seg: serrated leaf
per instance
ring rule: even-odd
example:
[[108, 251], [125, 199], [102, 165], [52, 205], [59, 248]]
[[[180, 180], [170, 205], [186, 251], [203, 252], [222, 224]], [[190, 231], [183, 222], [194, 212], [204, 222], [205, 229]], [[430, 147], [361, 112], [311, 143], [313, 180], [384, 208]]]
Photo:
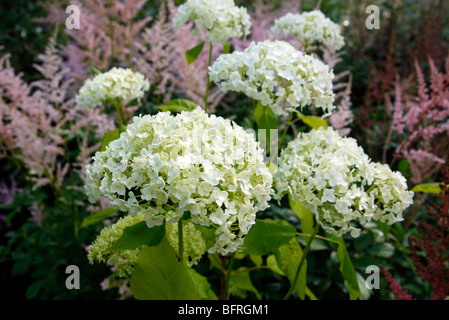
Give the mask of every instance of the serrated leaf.
[[[237, 295], [243, 298], [247, 298], [246, 297], [241, 291], [249, 291], [254, 293], [258, 299], [261, 299], [261, 296], [257, 289], [256, 289], [251, 281], [250, 275], [249, 272], [244, 271], [246, 272], [242, 272], [232, 275], [230, 279], [229, 292], [232, 294]], [[236, 271], [241, 271], [245, 269], [243, 267], [239, 269]]]
[[222, 54], [226, 54], [230, 52], [231, 46], [229, 43], [230, 42], [226, 42], [223, 46]]
[[441, 189], [440, 184], [442, 184], [437, 182], [433, 182], [431, 183], [427, 183], [421, 184], [414, 186], [412, 190], [410, 191], [416, 192], [420, 192], [434, 194], [439, 194], [441, 193]]
[[279, 274], [283, 276], [287, 276], [286, 275], [282, 269], [280, 269], [277, 263], [275, 255], [274, 254], [267, 257], [267, 267], [273, 271], [274, 272]]
[[[277, 121], [274, 113], [270, 107], [268, 106], [264, 106], [259, 102], [258, 102], [255, 110], [254, 113], [255, 120], [258, 127], [258, 129], [266, 129], [269, 133], [269, 129], [275, 129], [277, 126]], [[268, 136], [268, 141], [270, 141]]]
[[120, 130], [118, 129], [114, 130], [112, 130], [108, 132], [103, 136], [101, 144], [98, 151], [105, 151], [107, 146], [109, 145], [109, 143], [119, 138], [120, 136]]
[[80, 229], [85, 227], [102, 221], [112, 215], [118, 212], [118, 210], [114, 208], [108, 208], [103, 210], [102, 210], [95, 213], [86, 217], [83, 219], [81, 224]]
[[293, 200], [291, 196], [289, 194], [289, 201], [290, 207], [295, 215], [300, 219], [301, 229], [303, 233], [311, 234], [313, 233], [314, 217], [312, 212], [304, 207], [304, 205], [299, 201]]
[[[278, 248], [275, 252], [276, 261], [278, 266], [284, 273], [287, 277], [291, 284], [293, 282], [300, 262], [303, 255], [303, 251], [296, 238], [292, 239], [286, 244]], [[305, 261], [299, 273], [298, 279], [295, 286], [295, 290], [297, 293], [299, 298], [304, 299], [306, 294], [307, 274], [307, 261]]]
[[368, 300], [373, 293], [373, 290], [368, 289], [365, 283], [366, 279], [359, 273], [357, 272], [356, 274], [361, 292], [360, 296], [360, 300]]
[[205, 43], [204, 41], [202, 42], [196, 46], [186, 51], [185, 54], [186, 60], [188, 65], [189, 65], [195, 61], [196, 61], [198, 57], [201, 53], [203, 49]]
[[198, 104], [190, 100], [184, 99], [176, 99], [169, 101], [163, 105], [157, 106], [157, 108], [162, 111], [168, 111], [176, 113], [180, 113], [183, 111], [191, 111], [195, 110], [198, 106]]
[[381, 243], [379, 243], [367, 250], [367, 252], [381, 258], [387, 259], [394, 255], [395, 248], [392, 244], [385, 242]]
[[215, 232], [217, 229], [211, 226], [212, 227], [207, 227], [196, 224], [194, 224], [195, 228], [202, 233], [202, 237], [206, 243], [206, 248], [208, 249], [215, 245], [217, 236], [215, 233]]
[[140, 250], [138, 256], [131, 279], [130, 289], [133, 294], [134, 298], [141, 300], [198, 300], [197, 290], [183, 263], [177, 262], [177, 256], [175, 251], [170, 245], [165, 237], [157, 246], [145, 247]]
[[165, 223], [160, 226], [153, 226], [152, 228], [148, 228], [146, 221], [142, 221], [131, 226], [126, 227], [123, 232], [122, 236], [109, 247], [109, 252], [119, 252], [125, 250], [134, 250], [144, 245], [155, 246], [159, 244], [164, 237], [166, 229], [165, 228]]
[[327, 127], [327, 122], [319, 117], [315, 116], [304, 116], [302, 119], [302, 121], [310, 127], [314, 129], [318, 129], [318, 128], [322, 127], [326, 129], [328, 126]]
[[218, 300], [218, 298], [214, 292], [211, 288], [211, 286], [206, 277], [200, 274], [193, 269], [191, 268], [186, 268], [187, 271], [197, 291], [199, 299], [204, 300]]
[[244, 238], [244, 241], [240, 249], [242, 253], [257, 255], [263, 255], [278, 248], [279, 247], [289, 242], [296, 234], [296, 228], [290, 224], [280, 220], [257, 220], [255, 224]]
[[358, 283], [357, 276], [354, 269], [353, 265], [346, 248], [343, 238], [341, 237], [332, 236], [331, 239], [338, 243], [337, 254], [337, 258], [340, 263], [339, 269], [345, 281], [346, 287], [348, 288], [351, 301], [358, 299], [361, 293]]
[[256, 255], [249, 255], [251, 261], [258, 267], [262, 266], [263, 260], [262, 256]]

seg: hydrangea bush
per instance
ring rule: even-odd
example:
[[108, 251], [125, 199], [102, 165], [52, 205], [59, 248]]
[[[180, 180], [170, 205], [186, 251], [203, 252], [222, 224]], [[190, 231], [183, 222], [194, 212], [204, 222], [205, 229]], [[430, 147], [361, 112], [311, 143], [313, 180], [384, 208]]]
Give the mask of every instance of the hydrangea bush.
[[333, 109], [334, 94], [332, 88], [333, 72], [321, 61], [296, 49], [287, 42], [277, 40], [273, 41], [268, 40], [262, 42], [252, 43], [242, 52], [237, 51], [219, 56], [209, 69], [211, 80], [218, 84], [222, 90], [240, 92], [255, 100], [259, 101], [262, 105], [270, 107], [276, 115], [287, 114], [288, 110], [313, 104], [324, 111], [327, 116]]
[[213, 44], [219, 43], [224, 44], [229, 40], [233, 38], [242, 38], [249, 35], [251, 26], [250, 18], [245, 7], [236, 7], [233, 0], [189, 0], [179, 7], [178, 13], [174, 19], [174, 27], [177, 28], [186, 23], [192, 21], [195, 27], [192, 32], [195, 36], [200, 36], [202, 31], [206, 31], [206, 39]]
[[144, 212], [148, 226], [161, 225], [164, 221], [169, 225], [180, 220], [185, 212], [189, 212], [193, 223], [208, 227], [215, 226], [218, 239], [209, 252], [217, 251], [223, 254], [236, 251], [244, 236], [255, 222], [256, 213], [267, 208], [271, 195], [272, 176], [263, 160], [262, 150], [257, 143], [254, 136], [247, 133], [239, 126], [229, 120], [206, 114], [200, 107], [190, 112], [183, 112], [175, 116], [167, 112], [136, 117], [119, 139], [112, 141], [106, 150], [95, 155], [93, 165], [87, 167], [87, 194], [93, 203], [101, 196], [106, 196], [113, 207], [133, 215]]
[[[175, 255], [187, 268], [184, 286], [189, 287], [198, 276], [191, 268], [206, 254], [222, 262], [222, 278], [221, 299], [228, 296], [230, 273], [236, 253], [262, 255], [274, 250], [277, 268], [290, 278], [291, 286], [284, 298], [289, 299], [294, 291], [303, 300], [306, 294], [304, 261], [320, 227], [332, 238], [320, 237], [339, 244], [339, 251], [346, 252], [342, 238], [348, 233], [356, 239], [365, 225], [373, 220], [391, 224], [402, 221], [402, 212], [413, 203], [413, 192], [408, 191], [405, 178], [385, 165], [372, 162], [353, 138], [343, 137], [323, 120], [334, 110], [333, 71], [313, 54], [302, 52], [286, 41], [268, 40], [250, 43], [245, 50], [220, 54], [212, 64], [212, 46], [247, 35], [250, 27], [249, 17], [245, 8], [237, 8], [232, 1], [212, 1], [190, 0], [181, 6], [173, 20], [175, 29], [193, 20], [195, 34], [199, 36], [203, 30], [210, 45], [206, 92], [203, 107], [181, 98], [158, 107], [161, 111], [153, 115], [138, 115], [93, 157], [93, 163], [86, 167], [86, 193], [93, 204], [105, 196], [113, 209], [130, 214], [104, 230], [89, 250], [90, 261], [106, 261], [115, 266], [120, 274], [131, 277], [131, 290], [138, 299], [160, 296], [151, 289], [142, 287], [146, 281], [162, 281], [154, 277], [147, 279], [151, 269], [149, 250], [156, 256], [162, 247], [166, 256]], [[253, 112], [260, 129], [276, 128], [285, 115], [290, 116], [277, 150], [280, 154], [279, 163], [265, 163], [263, 153], [267, 147], [260, 144], [253, 132], [248, 132], [231, 120], [207, 112], [209, 82], [215, 83], [222, 91], [244, 94], [262, 107], [262, 116], [258, 107]], [[87, 81], [80, 91], [78, 101], [95, 107], [107, 98], [128, 100], [141, 97], [149, 84], [139, 74], [113, 70]], [[345, 44], [336, 25], [318, 11], [297, 15], [288, 14], [275, 22], [273, 32], [283, 30], [285, 35], [292, 34], [308, 45], [317, 42], [338, 49]], [[301, 259], [293, 262], [296, 266], [288, 266], [283, 246], [296, 244], [296, 228], [285, 221], [260, 220], [256, 217], [269, 207], [272, 197], [280, 203], [285, 195], [289, 197], [293, 211], [295, 203], [300, 203], [302, 210], [298, 215], [309, 223], [300, 227], [309, 236]], [[295, 114], [312, 128], [309, 132], [301, 132], [282, 149], [285, 136], [292, 124]], [[349, 285], [350, 297], [357, 298], [360, 294], [353, 268], [346, 266], [343, 276]], [[188, 64], [193, 63], [200, 55], [204, 42], [185, 53]], [[339, 253], [339, 260], [342, 265], [349, 257]], [[187, 294], [186, 298], [207, 293], [200, 291]], [[121, 243], [122, 252], [116, 252], [115, 243]], [[300, 113], [307, 105], [310, 116]], [[317, 110], [321, 110], [321, 117], [314, 116]]]
[[76, 102], [80, 107], [91, 108], [102, 106], [109, 102], [118, 100], [121, 101], [131, 101], [135, 99], [142, 99], [146, 91], [149, 90], [150, 84], [146, 78], [141, 74], [128, 69], [115, 67], [107, 72], [96, 75], [93, 79], [88, 79], [81, 88], [76, 98]]
[[336, 50], [340, 50], [344, 45], [344, 39], [341, 33], [340, 26], [332, 21], [319, 10], [313, 10], [313, 11], [297, 14], [289, 13], [277, 19], [271, 29], [276, 34], [283, 34], [285, 36], [291, 35], [301, 41], [305, 47], [317, 43], [332, 47]]
[[[402, 173], [385, 163], [373, 161], [360, 142], [337, 128], [331, 118], [341, 107], [349, 112], [351, 87], [347, 86], [343, 98], [341, 78], [350, 72], [333, 73], [345, 42], [339, 26], [318, 10], [288, 13], [276, 19], [271, 15], [270, 25], [256, 22], [253, 39], [263, 38], [262, 26], [273, 33], [260, 41], [244, 40], [250, 35], [253, 21], [246, 8], [236, 6], [233, 0], [186, 0], [177, 9], [171, 1], [164, 1], [156, 21], [146, 28], [149, 17], [126, 28], [121, 24], [133, 14], [123, 14], [118, 34], [111, 31], [110, 43], [97, 58], [108, 60], [93, 77], [88, 76], [61, 110], [78, 113], [57, 127], [58, 94], [48, 96], [56, 102], [50, 108], [39, 89], [36, 94], [20, 81], [4, 81], [7, 88], [0, 110], [9, 108], [3, 119], [5, 148], [17, 160], [31, 158], [32, 152], [20, 153], [31, 135], [12, 130], [11, 124], [26, 123], [28, 129], [36, 119], [42, 122], [35, 134], [54, 139], [61, 147], [52, 151], [55, 163], [65, 155], [66, 165], [55, 164], [47, 180], [59, 204], [74, 211], [68, 219], [75, 222], [71, 230], [84, 243], [88, 226], [96, 235], [82, 251], [91, 265], [104, 264], [113, 273], [106, 282], [110, 285], [120, 279], [120, 288], [138, 299], [202, 299], [259, 298], [267, 296], [316, 300], [328, 288], [319, 281], [327, 267], [337, 265], [341, 275], [333, 289], [358, 300], [365, 292], [360, 287], [360, 268], [356, 272], [347, 248], [388, 247], [389, 228], [400, 225], [415, 196]], [[102, 16], [129, 10], [137, 15], [143, 3], [134, 6], [96, 6]], [[0, 79], [7, 78], [10, 71], [5, 59], [0, 57]], [[135, 48], [114, 48], [113, 40], [137, 44]], [[44, 222], [40, 206], [35, 205], [33, 215]], [[143, 43], [131, 39], [145, 29]], [[49, 82], [33, 83], [33, 88], [49, 88]], [[255, 286], [249, 272], [258, 273], [259, 284]], [[14, 85], [26, 94], [9, 95]], [[376, 237], [367, 239], [366, 230], [375, 230]], [[208, 56], [202, 51], [206, 40], [210, 45]], [[57, 79], [70, 78], [70, 73], [61, 73]], [[43, 104], [36, 113], [32, 108], [39, 103]], [[324, 288], [320, 294], [313, 292], [318, 286]], [[6, 102], [20, 101], [17, 107]], [[67, 89], [72, 82], [60, 85]], [[124, 54], [115, 60], [113, 54]], [[283, 40], [274, 37], [283, 33]], [[82, 201], [75, 196], [81, 192]], [[194, 42], [199, 44], [186, 50]]]
[[372, 162], [353, 138], [342, 137], [332, 128], [325, 129], [320, 128], [307, 133], [301, 133], [283, 150], [279, 160], [279, 166], [274, 176], [276, 183], [277, 194], [275, 198], [280, 199], [286, 194], [299, 201], [309, 210], [313, 213], [320, 224], [328, 233], [341, 236], [349, 232], [352, 237], [358, 237], [361, 230], [356, 223], [363, 225], [372, 220], [376, 220], [390, 224], [402, 221], [402, 212], [413, 203], [413, 192], [408, 191], [406, 181], [400, 172], [394, 172], [386, 165]]

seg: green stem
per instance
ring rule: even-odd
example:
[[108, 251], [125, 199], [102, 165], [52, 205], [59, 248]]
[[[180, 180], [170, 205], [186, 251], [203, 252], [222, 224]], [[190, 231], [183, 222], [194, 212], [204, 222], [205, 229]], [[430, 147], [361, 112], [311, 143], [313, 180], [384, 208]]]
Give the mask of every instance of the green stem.
[[284, 300], [288, 300], [292, 294], [294, 290], [299, 277], [300, 272], [305, 261], [313, 241], [318, 232], [319, 228], [319, 223], [316, 223], [314, 230], [307, 243], [302, 256], [299, 264], [293, 281], [289, 290], [287, 294], [285, 295]]
[[[315, 238], [318, 238], [326, 241], [331, 242], [338, 244], [339, 244], [338, 242], [329, 238], [317, 235], [315, 235]], [[313, 236], [311, 234], [297, 233], [296, 234], [298, 236], [309, 237], [309, 238]]]
[[113, 106], [117, 113], [120, 127], [120, 129], [124, 128], [124, 120], [123, 115], [121, 109], [121, 99], [115, 99], [112, 101], [110, 101], [110, 104]]
[[231, 274], [233, 264], [235, 259], [235, 253], [236, 252], [232, 253], [227, 267], [226, 274], [225, 283], [222, 297], [220, 298], [223, 299], [227, 299], [228, 297], [228, 293], [230, 280], [232, 273]]
[[280, 141], [278, 146], [279, 150], [281, 148], [286, 135], [288, 130], [291, 125], [293, 116], [293, 112], [291, 110], [289, 117], [286, 127], [283, 133]]
[[179, 262], [182, 262], [183, 260], [183, 220], [181, 217], [178, 222], [178, 256]]
[[213, 47], [212, 43], [210, 43], [209, 54], [209, 58], [207, 72], [207, 80], [205, 97], [204, 102], [204, 109], [207, 114], [208, 100], [209, 91], [210, 83], [210, 76], [208, 70], [209, 66], [211, 66], [212, 56], [212, 51]]
[[230, 281], [232, 268], [235, 258], [235, 253], [234, 251], [231, 255], [231, 258], [228, 264], [228, 266], [226, 276], [225, 293], [224, 297], [227, 298], [228, 296], [229, 285]]

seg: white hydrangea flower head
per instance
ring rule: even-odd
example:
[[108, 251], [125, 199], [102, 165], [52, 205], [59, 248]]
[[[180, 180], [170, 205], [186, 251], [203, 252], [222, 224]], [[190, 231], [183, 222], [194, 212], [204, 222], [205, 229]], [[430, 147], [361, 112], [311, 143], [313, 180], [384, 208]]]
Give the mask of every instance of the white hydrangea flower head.
[[339, 50], [345, 45], [344, 38], [341, 34], [340, 26], [332, 21], [319, 10], [314, 10], [309, 12], [305, 12], [301, 14], [288, 13], [279, 19], [276, 19], [274, 25], [271, 30], [275, 35], [283, 32], [284, 36], [292, 35], [304, 43], [312, 44], [316, 42], [319, 43], [323, 43], [324, 45], [334, 47], [335, 50]]
[[[129, 215], [123, 216], [113, 224], [102, 229], [97, 237], [89, 247], [88, 252], [88, 259], [91, 264], [95, 262], [107, 263], [115, 268], [117, 275], [121, 277], [128, 277], [132, 274], [139, 252], [142, 247], [132, 250], [124, 250], [118, 253], [112, 254], [108, 251], [111, 245], [121, 237], [125, 228], [145, 220], [147, 216], [141, 212], [133, 216]], [[183, 240], [184, 244], [183, 259], [189, 267], [195, 266], [207, 250], [205, 242], [201, 235], [201, 232], [196, 229], [192, 222], [185, 221], [183, 231], [184, 236]], [[166, 237], [171, 246], [177, 251], [178, 249], [178, 230], [176, 225], [172, 224], [166, 229]]]
[[189, 21], [193, 21], [195, 26], [193, 34], [199, 37], [201, 34], [201, 28], [204, 27], [207, 32], [206, 39], [210, 41], [214, 44], [220, 43], [224, 44], [229, 40], [233, 38], [242, 38], [247, 36], [250, 32], [251, 25], [250, 18], [245, 7], [236, 7], [233, 0], [189, 0], [178, 7], [178, 12], [173, 21], [175, 29]]
[[145, 213], [148, 226], [160, 225], [165, 221], [169, 225], [178, 221], [185, 212], [190, 212], [192, 223], [216, 229], [217, 241], [209, 252], [218, 252], [224, 255], [237, 249], [255, 221], [257, 211], [266, 210], [272, 194], [272, 175], [263, 160], [262, 150], [256, 141], [253, 133], [248, 133], [242, 128], [229, 120], [206, 113], [200, 107], [190, 112], [183, 112], [173, 116], [168, 112], [135, 117], [118, 139], [110, 143], [105, 151], [96, 153], [93, 164], [86, 168], [86, 191], [90, 201], [95, 203], [101, 195], [106, 196], [113, 207], [131, 214]]
[[310, 105], [314, 102], [316, 108], [320, 108], [325, 112], [324, 116], [329, 115], [333, 109], [334, 95], [332, 88], [333, 71], [321, 61], [296, 49], [287, 42], [278, 40], [274, 41], [267, 40], [259, 43], [252, 42], [244, 51], [234, 51], [233, 53], [220, 55], [209, 69], [210, 78], [225, 92], [232, 91], [244, 93], [249, 97], [258, 101], [265, 106], [269, 106], [276, 115], [283, 115], [289, 110]]
[[372, 162], [353, 138], [342, 137], [332, 128], [321, 128], [305, 133], [301, 133], [286, 146], [278, 160], [278, 168], [274, 175], [276, 194], [274, 198], [279, 200], [287, 193], [294, 201], [299, 201], [309, 210], [313, 212], [318, 222], [328, 233], [340, 236], [349, 232], [353, 237], [358, 237], [361, 229], [357, 227], [357, 223], [363, 225], [372, 220], [385, 222], [392, 224], [402, 220], [402, 212], [413, 203], [413, 192], [408, 191], [406, 180], [401, 173], [392, 171], [389, 166]]
[[109, 101], [119, 100], [130, 101], [136, 99], [142, 99], [145, 93], [150, 87], [150, 83], [143, 75], [128, 68], [124, 68], [114, 67], [108, 71], [97, 75], [93, 79], [88, 79], [80, 89], [76, 99], [77, 104], [81, 107], [90, 108], [94, 108], [103, 105]]
[[141, 214], [133, 216], [128, 215], [118, 219], [114, 224], [107, 226], [100, 231], [100, 233], [94, 241], [88, 248], [88, 259], [91, 264], [95, 262], [107, 263], [115, 268], [116, 273], [121, 277], [128, 277], [132, 274], [134, 262], [137, 260], [138, 250], [126, 250], [116, 253], [111, 254], [108, 250], [111, 245], [122, 236], [124, 229], [127, 227], [144, 220], [145, 216]]

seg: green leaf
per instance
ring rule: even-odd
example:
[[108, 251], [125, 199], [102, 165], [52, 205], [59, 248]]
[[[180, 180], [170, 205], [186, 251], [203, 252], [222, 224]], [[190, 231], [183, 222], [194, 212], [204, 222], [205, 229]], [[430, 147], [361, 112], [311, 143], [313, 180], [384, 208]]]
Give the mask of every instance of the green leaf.
[[[244, 271], [246, 272], [242, 272], [232, 275], [230, 279], [229, 290], [231, 294], [239, 296], [246, 299], [246, 295], [241, 291], [249, 291], [254, 293], [258, 299], [261, 299], [261, 296], [257, 289], [254, 286], [251, 281], [250, 275], [249, 272]], [[241, 271], [246, 269], [243, 267], [237, 270], [237, 271]]]
[[196, 46], [186, 51], [185, 54], [186, 60], [188, 64], [189, 65], [195, 61], [196, 61], [201, 52], [202, 52], [205, 42], [204, 41], [202, 42]]
[[119, 138], [120, 136], [120, 130], [118, 129], [107, 132], [105, 135], [104, 135], [100, 146], [98, 151], [105, 151], [107, 146], [109, 145], [109, 143]]
[[294, 213], [300, 220], [301, 225], [301, 229], [303, 233], [311, 234], [313, 233], [314, 217], [312, 212], [305, 208], [303, 204], [299, 201], [293, 200], [291, 196], [289, 194], [289, 201], [290, 207]]
[[318, 299], [308, 287], [306, 287], [306, 294], [309, 298], [311, 300], [318, 300]]
[[386, 259], [391, 257], [394, 254], [395, 248], [392, 244], [386, 242], [382, 242], [377, 244], [373, 247], [370, 248], [366, 251], [370, 254], [372, 254], [378, 257]]
[[277, 126], [277, 121], [274, 113], [270, 107], [268, 106], [264, 106], [259, 102], [258, 102], [255, 110], [254, 113], [255, 120], [259, 129], [267, 129], [269, 133], [269, 129], [275, 129]]
[[262, 266], [263, 260], [262, 256], [256, 255], [249, 255], [251, 261], [258, 267]]
[[84, 218], [81, 224], [80, 229], [85, 227], [102, 221], [112, 215], [118, 212], [118, 210], [114, 208], [109, 208], [102, 210], [95, 213]]
[[196, 224], [194, 224], [195, 228], [199, 231], [201, 232], [202, 236], [206, 243], [206, 248], [208, 249], [214, 246], [216, 242], [216, 239], [217, 235], [215, 234], [216, 228], [212, 226], [208, 227], [203, 226]]
[[441, 189], [440, 184], [442, 184], [437, 182], [433, 182], [431, 183], [426, 183], [417, 185], [411, 190], [414, 192], [421, 192], [435, 194], [440, 194], [442, 190]]
[[276, 172], [277, 168], [278, 168], [277, 165], [270, 161], [270, 162], [267, 163], [267, 166], [269, 170], [272, 175]]
[[274, 272], [279, 274], [283, 276], [287, 276], [286, 275], [279, 267], [276, 260], [276, 256], [273, 254], [274, 255], [269, 255], [267, 258], [267, 267], [270, 269]]
[[[303, 251], [296, 238], [292, 239], [286, 244], [280, 247], [274, 252], [276, 259], [278, 267], [285, 273], [291, 284], [294, 281], [295, 275], [300, 262], [303, 255]], [[299, 299], [304, 299], [306, 294], [307, 274], [307, 261], [305, 261], [301, 269], [295, 287], [295, 291], [297, 292]]]
[[332, 236], [331, 239], [338, 243], [337, 254], [337, 258], [341, 264], [339, 269], [345, 281], [347, 287], [349, 291], [350, 299], [354, 300], [358, 299], [361, 293], [358, 283], [357, 276], [354, 269], [353, 265], [346, 248], [343, 238], [341, 237]]
[[327, 127], [327, 122], [319, 117], [315, 116], [304, 116], [302, 119], [303, 122], [309, 126], [314, 129], [318, 129], [318, 128], [322, 127], [326, 129], [328, 126]]
[[44, 283], [43, 279], [33, 282], [28, 288], [27, 288], [25, 296], [26, 296], [26, 299], [31, 299], [35, 297], [39, 292], [42, 287], [43, 287]]
[[328, 126], [326, 121], [320, 117], [314, 116], [308, 116], [304, 115], [298, 111], [297, 112], [298, 118], [300, 118], [305, 124], [314, 129], [318, 129], [318, 128], [322, 127], [326, 129]]
[[218, 300], [218, 298], [214, 292], [211, 288], [211, 286], [206, 277], [205, 277], [194, 270], [194, 269], [190, 268], [186, 268], [187, 271], [193, 283], [197, 290], [199, 299], [204, 300]]
[[398, 163], [398, 169], [401, 173], [405, 174], [409, 172], [410, 168], [410, 164], [406, 158], [402, 158]]
[[268, 252], [272, 251], [289, 242], [296, 234], [296, 228], [290, 224], [286, 223], [285, 221], [275, 220], [272, 221], [268, 220], [258, 220], [245, 237], [244, 241], [240, 249], [243, 254], [263, 255]]
[[177, 99], [169, 101], [163, 105], [157, 106], [158, 109], [165, 112], [165, 111], [169, 111], [175, 113], [180, 113], [183, 111], [191, 111], [195, 110], [198, 106], [198, 104], [190, 100], [184, 99]]
[[229, 43], [230, 42], [226, 42], [223, 46], [222, 54], [226, 54], [230, 52], [231, 46]]
[[109, 249], [110, 252], [119, 252], [125, 250], [134, 250], [138, 248], [143, 245], [154, 246], [158, 245], [164, 237], [165, 233], [165, 223], [160, 226], [153, 226], [152, 228], [148, 228], [146, 221], [142, 221], [131, 226], [126, 227], [123, 231], [122, 236], [118, 240], [113, 243]]
[[134, 268], [130, 283], [130, 287], [133, 294], [134, 298], [141, 300], [198, 300], [197, 290], [183, 263], [177, 262], [177, 256], [175, 251], [170, 245], [165, 237], [158, 246], [145, 247], [140, 250]]

